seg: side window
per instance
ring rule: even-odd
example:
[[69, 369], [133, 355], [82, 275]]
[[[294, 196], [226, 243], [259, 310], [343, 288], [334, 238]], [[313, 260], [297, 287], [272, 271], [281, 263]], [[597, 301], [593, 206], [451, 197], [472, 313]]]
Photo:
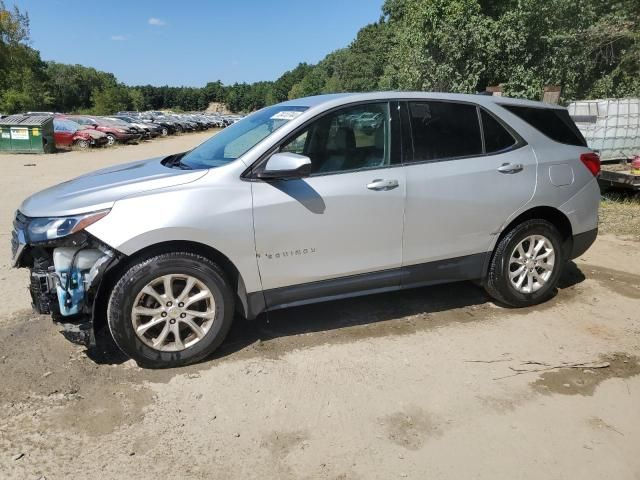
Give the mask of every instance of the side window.
[[422, 102], [409, 102], [409, 110], [414, 149], [414, 162], [436, 160], [476, 155], [481, 155], [483, 151], [479, 120], [476, 106], [450, 102], [430, 101]]
[[506, 109], [517, 116], [548, 137], [558, 142], [570, 145], [581, 146], [587, 146], [586, 141], [568, 114], [567, 110], [558, 109], [526, 107], [507, 105], [501, 105]]
[[304, 132], [296, 137], [291, 141], [280, 149], [281, 152], [288, 152], [303, 155], [305, 151], [306, 142], [308, 135], [308, 130], [305, 130]]
[[296, 153], [310, 157], [312, 164], [312, 175], [317, 175], [365, 169], [381, 168], [390, 165], [389, 107], [387, 103], [376, 103], [342, 109], [322, 117], [310, 125], [298, 135], [281, 147], [280, 151]]
[[483, 129], [485, 144], [485, 149], [486, 153], [494, 153], [506, 150], [515, 145], [516, 139], [491, 115], [484, 110], [481, 110], [482, 125]]

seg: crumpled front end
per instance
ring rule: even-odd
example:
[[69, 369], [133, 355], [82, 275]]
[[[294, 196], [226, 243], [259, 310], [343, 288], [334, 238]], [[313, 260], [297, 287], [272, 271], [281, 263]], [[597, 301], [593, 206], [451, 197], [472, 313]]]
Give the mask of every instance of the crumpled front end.
[[106, 271], [117, 263], [123, 256], [83, 230], [55, 240], [30, 243], [28, 231], [29, 222], [34, 221], [17, 211], [12, 234], [12, 265], [16, 268], [28, 268], [30, 272], [30, 292], [35, 313], [51, 315], [54, 321], [62, 327], [64, 336], [75, 343], [91, 345], [95, 342], [93, 327], [93, 307], [98, 289]]

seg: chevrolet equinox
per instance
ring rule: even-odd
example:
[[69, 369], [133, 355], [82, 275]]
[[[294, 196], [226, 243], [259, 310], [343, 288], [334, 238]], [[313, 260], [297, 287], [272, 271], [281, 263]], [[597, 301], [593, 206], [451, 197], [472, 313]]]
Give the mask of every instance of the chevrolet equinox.
[[597, 237], [600, 163], [563, 107], [502, 97], [431, 93], [385, 92], [380, 93], [324, 95], [288, 101], [256, 111], [188, 152], [103, 169], [46, 189], [25, 200], [16, 213], [12, 242], [13, 266], [30, 268], [30, 290], [35, 311], [52, 315], [70, 337], [93, 343], [95, 329], [106, 324], [118, 347], [144, 367], [173, 367], [202, 360], [222, 343], [236, 313], [250, 319], [265, 311], [320, 301], [447, 282], [477, 280], [499, 304], [512, 307], [532, 306], [551, 298], [566, 261], [584, 253]]

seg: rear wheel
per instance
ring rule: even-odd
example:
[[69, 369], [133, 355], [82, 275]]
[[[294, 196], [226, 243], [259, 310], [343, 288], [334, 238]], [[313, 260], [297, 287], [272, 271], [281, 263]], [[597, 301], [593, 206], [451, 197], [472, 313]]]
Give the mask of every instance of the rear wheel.
[[488, 293], [498, 301], [514, 307], [525, 307], [544, 302], [553, 296], [565, 261], [562, 249], [562, 236], [554, 225], [543, 219], [532, 219], [515, 226], [498, 243], [492, 257], [485, 286]]
[[169, 132], [168, 128], [164, 127], [163, 127], [161, 131], [161, 135], [164, 137], [166, 137], [169, 133]]
[[207, 258], [188, 252], [177, 252], [159, 255], [143, 261], [131, 267], [118, 282], [112, 292], [107, 311], [108, 325], [114, 340], [121, 350], [143, 366], [155, 368], [175, 367], [196, 362], [211, 354], [223, 341], [232, 323], [234, 308], [234, 297], [221, 269]]

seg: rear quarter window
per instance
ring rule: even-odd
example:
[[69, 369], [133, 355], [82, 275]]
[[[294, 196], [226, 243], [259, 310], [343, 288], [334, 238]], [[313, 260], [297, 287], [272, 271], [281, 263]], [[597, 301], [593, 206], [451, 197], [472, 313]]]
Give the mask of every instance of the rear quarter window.
[[498, 120], [484, 110], [481, 111], [482, 125], [484, 134], [485, 146], [485, 150], [486, 154], [505, 152], [515, 145], [517, 141]]
[[584, 138], [577, 128], [566, 110], [528, 107], [508, 105], [502, 105], [502, 107], [514, 114], [551, 139], [563, 144], [579, 146], [588, 146]]

